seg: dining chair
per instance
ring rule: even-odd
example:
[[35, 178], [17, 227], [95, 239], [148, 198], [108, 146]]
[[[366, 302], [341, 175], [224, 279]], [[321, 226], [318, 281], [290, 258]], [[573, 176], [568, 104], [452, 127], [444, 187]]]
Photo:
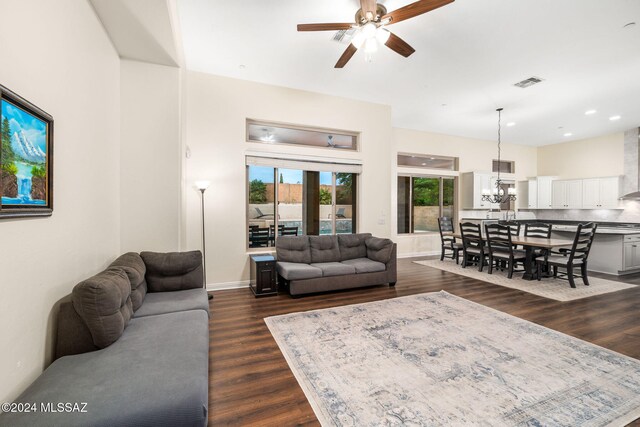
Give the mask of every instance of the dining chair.
[[524, 262], [526, 258], [526, 254], [524, 250], [515, 249], [512, 239], [512, 227], [505, 224], [487, 224], [485, 227], [485, 234], [487, 242], [488, 254], [488, 262], [489, 268], [488, 273], [492, 275], [494, 263], [500, 263], [508, 267], [508, 278], [512, 279], [516, 262]]
[[484, 241], [481, 232], [481, 225], [467, 222], [459, 224], [462, 239], [463, 249], [463, 254], [462, 267], [466, 268], [467, 264], [472, 263], [477, 263], [479, 267], [478, 270], [482, 271], [484, 266], [485, 258]]
[[451, 235], [454, 231], [453, 224], [450, 217], [439, 217], [438, 220], [439, 229], [441, 240], [441, 256], [440, 260], [443, 261], [446, 255], [446, 251], [452, 251], [451, 258], [456, 260], [456, 264], [459, 264], [459, 254], [462, 249], [463, 251], [463, 244], [455, 241], [457, 240]]
[[588, 257], [598, 224], [592, 223], [579, 224], [571, 249], [561, 248], [556, 251], [552, 250], [542, 259], [537, 259], [537, 279], [541, 280], [542, 267], [545, 263], [548, 267], [553, 267], [553, 276], [558, 278], [558, 268], [564, 268], [566, 271], [566, 276], [572, 288], [576, 288], [575, 281], [574, 269], [579, 267], [581, 272], [580, 276], [585, 285], [589, 286], [587, 265]]
[[499, 224], [502, 225], [509, 227], [511, 232], [511, 236], [518, 236], [520, 235], [521, 225], [519, 222], [511, 221], [500, 221]]
[[270, 238], [269, 228], [257, 228], [252, 231], [250, 239], [250, 247], [268, 247]]
[[294, 227], [283, 227], [281, 234], [283, 236], [297, 236], [298, 234], [298, 227]]
[[[550, 239], [551, 235], [552, 225], [549, 223], [536, 222], [536, 223], [525, 223], [524, 237], [534, 237], [539, 238]], [[548, 249], [540, 248], [536, 248], [533, 252], [533, 258], [544, 256], [548, 251]]]

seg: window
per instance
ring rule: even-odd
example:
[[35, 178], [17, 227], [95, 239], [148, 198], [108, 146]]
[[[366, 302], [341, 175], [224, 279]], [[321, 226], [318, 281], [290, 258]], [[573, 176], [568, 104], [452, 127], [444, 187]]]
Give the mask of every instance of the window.
[[509, 173], [515, 173], [515, 162], [513, 161], [501, 160], [502, 161], [494, 160], [493, 159], [492, 166], [492, 172]]
[[297, 126], [285, 125], [258, 121], [247, 119], [247, 142], [253, 142], [279, 144], [288, 144], [301, 145], [319, 148], [325, 148], [337, 150], [357, 150], [358, 137], [358, 133], [343, 130], [325, 129]]
[[403, 167], [413, 167], [427, 169], [436, 169], [454, 171], [458, 171], [458, 158], [454, 157], [437, 156], [399, 153], [397, 157], [397, 165]]
[[[253, 248], [273, 247], [277, 238], [284, 235], [319, 235], [356, 233], [357, 187], [360, 165], [343, 165], [261, 158], [247, 157], [248, 199], [248, 247]], [[268, 164], [277, 164], [282, 167], [271, 166]]]
[[455, 177], [433, 176], [398, 176], [398, 205], [397, 209], [398, 223], [398, 234], [438, 232], [438, 217], [445, 216], [454, 218], [456, 213], [455, 208]]

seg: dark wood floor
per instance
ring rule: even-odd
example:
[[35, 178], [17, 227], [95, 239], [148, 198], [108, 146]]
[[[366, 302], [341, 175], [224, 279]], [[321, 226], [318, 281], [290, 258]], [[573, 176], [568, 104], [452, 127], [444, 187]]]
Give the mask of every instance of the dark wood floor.
[[[398, 282], [395, 288], [382, 286], [293, 299], [287, 295], [255, 299], [248, 288], [215, 292], [211, 305], [210, 338], [209, 425], [258, 426], [272, 426], [319, 425], [315, 415], [264, 322], [263, 318], [275, 315], [379, 300], [412, 294], [444, 290], [453, 294], [636, 358], [640, 359], [640, 287], [570, 302], [558, 302], [520, 291], [502, 287], [416, 264], [407, 259], [399, 260]], [[640, 275], [625, 278], [627, 282], [640, 284]], [[640, 427], [640, 420], [632, 424]]]

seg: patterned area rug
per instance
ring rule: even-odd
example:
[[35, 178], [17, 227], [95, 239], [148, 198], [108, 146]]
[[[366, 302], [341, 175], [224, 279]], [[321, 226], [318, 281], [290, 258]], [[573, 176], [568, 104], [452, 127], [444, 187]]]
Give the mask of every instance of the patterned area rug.
[[265, 321], [323, 426], [433, 426], [437, 425], [538, 426], [587, 426], [624, 425], [640, 417], [640, 361], [622, 355], [441, 291], [362, 304], [270, 317]]
[[576, 288], [571, 288], [567, 280], [544, 278], [540, 281], [527, 281], [522, 279], [522, 272], [515, 272], [512, 279], [508, 279], [506, 271], [498, 271], [494, 269], [493, 274], [488, 275], [486, 266], [481, 273], [475, 266], [469, 266], [464, 269], [453, 260], [445, 258], [445, 261], [435, 260], [414, 261], [414, 263], [451, 272], [456, 274], [501, 286], [520, 290], [557, 301], [570, 301], [637, 287], [633, 285], [594, 277], [589, 277], [590, 286], [583, 285], [581, 278], [576, 278]]

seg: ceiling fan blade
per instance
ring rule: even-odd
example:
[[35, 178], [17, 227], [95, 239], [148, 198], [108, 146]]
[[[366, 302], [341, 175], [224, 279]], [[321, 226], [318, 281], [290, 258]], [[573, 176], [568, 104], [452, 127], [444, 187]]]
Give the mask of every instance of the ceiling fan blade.
[[415, 52], [415, 49], [413, 48], [401, 38], [390, 32], [390, 35], [385, 45], [399, 54], [405, 57], [408, 57]]
[[362, 16], [366, 17], [367, 16], [367, 12], [371, 12], [372, 14], [372, 18], [375, 18], [376, 14], [377, 8], [376, 0], [360, 0], [361, 8], [362, 12]]
[[317, 24], [297, 24], [297, 31], [319, 31], [348, 30], [352, 28], [353, 24], [347, 23], [321, 23]]
[[420, 0], [410, 4], [394, 11], [388, 13], [382, 17], [382, 19], [391, 18], [390, 24], [394, 24], [423, 14], [435, 9], [446, 5], [455, 1], [456, 0]]
[[357, 51], [357, 49], [353, 44], [349, 44], [349, 45], [345, 51], [339, 59], [334, 68], [343, 68]]

